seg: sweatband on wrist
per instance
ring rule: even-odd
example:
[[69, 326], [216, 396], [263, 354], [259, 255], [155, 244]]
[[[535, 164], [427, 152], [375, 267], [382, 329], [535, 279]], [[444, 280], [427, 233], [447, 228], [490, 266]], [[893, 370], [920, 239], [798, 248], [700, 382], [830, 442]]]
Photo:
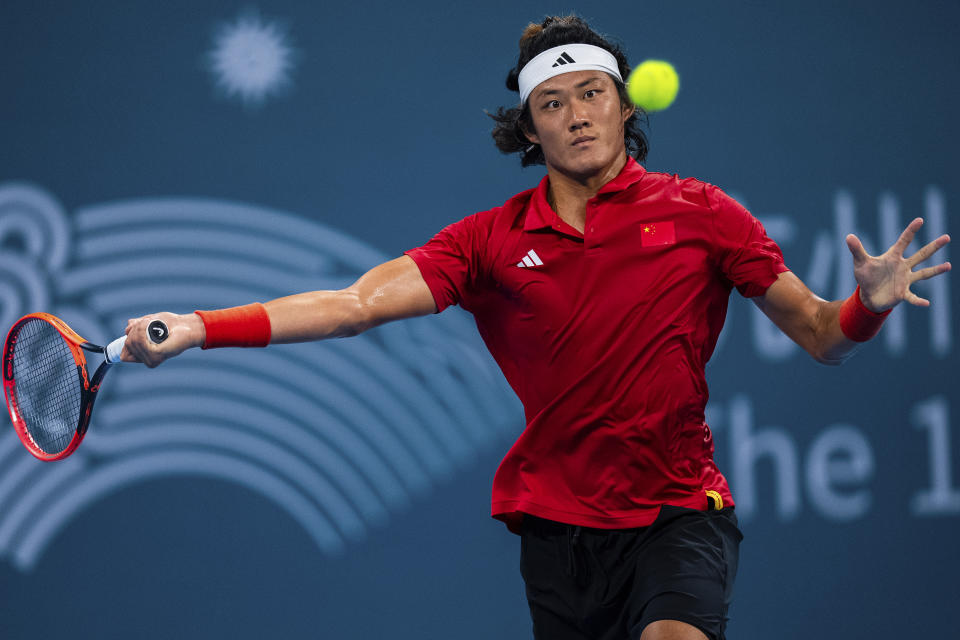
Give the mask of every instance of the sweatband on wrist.
[[253, 303], [247, 305], [218, 310], [194, 311], [202, 319], [205, 329], [205, 339], [201, 349], [227, 347], [264, 347], [269, 344], [271, 336], [271, 327], [269, 317], [263, 304]]
[[858, 286], [854, 294], [844, 301], [840, 308], [839, 317], [840, 328], [845, 336], [851, 340], [858, 342], [864, 342], [874, 337], [879, 331], [884, 321], [892, 309], [877, 313], [870, 310], [863, 305], [860, 296], [860, 287]]
[[597, 70], [606, 72], [617, 78], [622, 83], [623, 81], [616, 58], [608, 51], [598, 46], [580, 43], [563, 45], [549, 49], [532, 58], [520, 71], [518, 79], [521, 105], [525, 103], [536, 86], [553, 77], [565, 73], [587, 70]]

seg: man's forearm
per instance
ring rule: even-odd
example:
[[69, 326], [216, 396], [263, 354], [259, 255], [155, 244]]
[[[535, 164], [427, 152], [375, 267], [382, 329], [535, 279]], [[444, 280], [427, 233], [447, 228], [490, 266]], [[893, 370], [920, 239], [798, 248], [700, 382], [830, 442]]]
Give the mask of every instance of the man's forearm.
[[[160, 312], [129, 320], [126, 332], [128, 339], [121, 357], [126, 361], [137, 361], [153, 367], [191, 347], [262, 347], [272, 343], [292, 343], [355, 335], [386, 322], [433, 313], [438, 310], [433, 296], [414, 261], [406, 255], [373, 268], [344, 290], [306, 292], [276, 299], [261, 305], [257, 303], [226, 309], [179, 315], [168, 312]], [[161, 344], [150, 343], [145, 336], [149, 322], [162, 319], [170, 331], [170, 337]]]
[[335, 291], [319, 291], [307, 292], [276, 299], [265, 303], [271, 326], [271, 343], [285, 343], [304, 342], [329, 338], [353, 336], [369, 328], [359, 294], [353, 288]]
[[827, 301], [815, 295], [791, 272], [783, 272], [768, 289], [764, 297], [755, 300], [759, 307], [780, 329], [821, 364], [839, 365], [856, 351], [860, 342], [852, 340], [842, 329], [840, 313], [847, 301]]
[[855, 352], [859, 345], [873, 338], [879, 331], [890, 310], [875, 312], [864, 305], [859, 288], [847, 300], [830, 302], [820, 301], [817, 316], [817, 338], [814, 343], [814, 351], [811, 352], [818, 361], [825, 364], [839, 364]]
[[851, 340], [843, 333], [839, 320], [839, 314], [843, 301], [821, 301], [817, 319], [817, 327], [814, 338], [807, 350], [820, 363], [830, 365], [839, 365], [856, 352], [861, 343]]

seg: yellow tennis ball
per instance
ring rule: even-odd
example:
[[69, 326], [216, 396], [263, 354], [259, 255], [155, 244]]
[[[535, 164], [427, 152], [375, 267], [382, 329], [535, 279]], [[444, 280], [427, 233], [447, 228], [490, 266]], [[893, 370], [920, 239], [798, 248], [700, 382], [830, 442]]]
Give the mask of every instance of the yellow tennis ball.
[[649, 112], [664, 110], [672, 104], [679, 90], [679, 78], [677, 72], [669, 62], [651, 59], [643, 62], [632, 71], [627, 82], [627, 90], [631, 99], [636, 105]]

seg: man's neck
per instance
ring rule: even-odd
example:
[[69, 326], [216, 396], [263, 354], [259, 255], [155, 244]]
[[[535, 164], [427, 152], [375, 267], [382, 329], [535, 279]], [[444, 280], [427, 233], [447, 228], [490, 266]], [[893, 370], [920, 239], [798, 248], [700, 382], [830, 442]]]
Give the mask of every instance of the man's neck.
[[627, 157], [625, 153], [621, 158], [607, 167], [603, 171], [587, 176], [574, 176], [548, 166], [549, 184], [547, 196], [548, 202], [552, 208], [562, 220], [582, 233], [585, 227], [586, 211], [586, 203], [591, 198], [606, 184], [617, 176], [622, 170], [627, 161]]

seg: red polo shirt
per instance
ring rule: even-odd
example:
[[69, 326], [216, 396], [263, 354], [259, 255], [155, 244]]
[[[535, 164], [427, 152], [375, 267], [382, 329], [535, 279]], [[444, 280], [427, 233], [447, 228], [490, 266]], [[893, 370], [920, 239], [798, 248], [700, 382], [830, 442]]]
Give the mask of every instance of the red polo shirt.
[[493, 483], [492, 514], [516, 532], [523, 512], [570, 524], [604, 528], [640, 527], [654, 522], [662, 504], [705, 509], [707, 489], [719, 492], [725, 505], [733, 504], [727, 483], [713, 462], [713, 438], [703, 416], [708, 394], [704, 369], [721, 331], [732, 286], [748, 297], [763, 294], [785, 268], [780, 250], [750, 213], [715, 186], [691, 179], [649, 172], [630, 158], [621, 173], [588, 201], [584, 234], [563, 222], [546, 202], [548, 178], [499, 207], [467, 217], [445, 228], [424, 246], [406, 252], [417, 264], [440, 310], [455, 303], [474, 314], [481, 336], [525, 408], [526, 428], [500, 465]]

